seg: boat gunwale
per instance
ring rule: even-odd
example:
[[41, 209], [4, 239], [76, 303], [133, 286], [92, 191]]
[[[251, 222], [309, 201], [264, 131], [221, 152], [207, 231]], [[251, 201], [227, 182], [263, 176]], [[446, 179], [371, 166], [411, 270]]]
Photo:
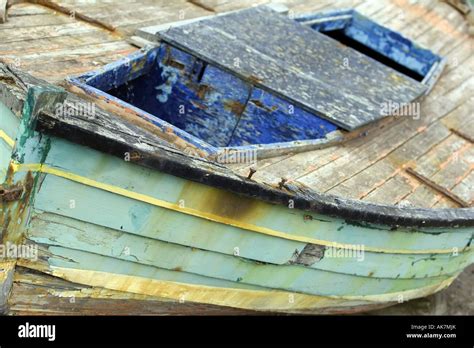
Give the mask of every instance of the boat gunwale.
[[[293, 201], [294, 208], [365, 224], [387, 225], [392, 227], [435, 228], [443, 228], [474, 227], [474, 208], [451, 208], [439, 209], [404, 207], [376, 204], [316, 192], [310, 188], [302, 188], [292, 184], [285, 184], [278, 188], [251, 180], [236, 174], [229, 168], [203, 158], [193, 157], [169, 147], [154, 143], [149, 144], [137, 134], [117, 134], [113, 137], [107, 132], [102, 132], [96, 123], [74, 115], [65, 117], [50, 110], [41, 110], [43, 106], [38, 106], [34, 122], [36, 131], [60, 137], [72, 142], [93, 148], [99, 151], [122, 158], [125, 153], [135, 151], [141, 155], [132, 162], [138, 165], [217, 188], [273, 204], [286, 205]], [[64, 91], [60, 88], [38, 79], [0, 62], [0, 100], [15, 114], [20, 114], [19, 106], [23, 103], [30, 88], [41, 87], [55, 88], [58, 92]], [[110, 112], [106, 112], [97, 106], [99, 116], [105, 118], [113, 129], [115, 123], [120, 122], [130, 125], [127, 121]], [[68, 92], [67, 95], [84, 100], [81, 96]]]

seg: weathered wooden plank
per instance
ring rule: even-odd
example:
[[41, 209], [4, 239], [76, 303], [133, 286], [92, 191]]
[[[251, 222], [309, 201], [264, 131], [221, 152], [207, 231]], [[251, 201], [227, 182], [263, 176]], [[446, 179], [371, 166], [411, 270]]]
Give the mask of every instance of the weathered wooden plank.
[[11, 7], [9, 9], [9, 17], [21, 17], [19, 16], [29, 17], [42, 14], [47, 14], [52, 12], [49, 9], [39, 6], [28, 3], [24, 3], [20, 2], [15, 4]]
[[[363, 138], [354, 141], [342, 147], [340, 146], [322, 150], [309, 152], [292, 156], [284, 160], [276, 158], [273, 160], [271, 165], [258, 170], [254, 176], [255, 180], [267, 182], [275, 182], [279, 181], [281, 177], [294, 178], [298, 178], [315, 171], [319, 168], [343, 156], [345, 157], [349, 152], [353, 152], [362, 156], [369, 151], [366, 148], [370, 142], [376, 141], [378, 137], [387, 138], [379, 134], [387, 133], [388, 134], [395, 133], [407, 135], [417, 129], [414, 125], [401, 132], [397, 127], [395, 129], [387, 128], [373, 137], [368, 139]], [[431, 102], [435, 103], [434, 98], [445, 93], [464, 80], [468, 77], [469, 69], [463, 69], [465, 66], [461, 61], [455, 69], [447, 69], [447, 72], [435, 87], [432, 92], [433, 96], [422, 102], [421, 115], [421, 119], [426, 121], [430, 118], [426, 117], [440, 112], [442, 110], [430, 107], [425, 113], [425, 107]], [[470, 51], [470, 45], [464, 45], [459, 47], [462, 51], [463, 58], [469, 57], [466, 53]], [[385, 142], [386, 145], [398, 146], [396, 142], [389, 143]], [[346, 161], [341, 161], [341, 166], [345, 163], [351, 163], [351, 159]], [[353, 192], [350, 186], [348, 191]], [[463, 108], [464, 112], [469, 109]], [[364, 175], [362, 171], [360, 175]], [[347, 193], [346, 189], [343, 193]], [[348, 170], [345, 167], [344, 171]], [[312, 186], [317, 188], [318, 186]]]
[[[49, 62], [56, 62], [72, 60], [76, 59], [91, 60], [98, 56], [102, 56], [113, 53], [118, 54], [116, 53], [124, 54], [135, 51], [136, 49], [132, 47], [127, 43], [123, 41], [113, 41], [111, 42], [103, 42], [96, 44], [92, 44], [76, 47], [69, 47], [52, 50], [52, 49], [41, 52], [25, 53], [20, 56], [20, 65], [24, 65], [26, 66], [39, 63], [37, 62], [43, 59]], [[2, 57], [13, 61], [19, 57], [15, 54], [6, 54]]]
[[104, 31], [96, 31], [93, 36], [89, 33], [67, 36], [51, 37], [53, 38], [47, 37], [31, 41], [27, 40], [23, 41], [18, 41], [13, 44], [0, 42], [0, 55], [16, 55], [21, 66], [21, 58], [23, 54], [32, 54], [36, 53], [40, 54], [46, 51], [78, 47], [116, 41], [121, 39], [113, 38], [109, 34]]
[[83, 21], [87, 23], [110, 31], [114, 31], [116, 27], [111, 26], [106, 23], [94, 18], [88, 16], [78, 11], [73, 8], [66, 6], [64, 6], [53, 0], [32, 0], [30, 1], [52, 9], [59, 12], [72, 17], [75, 19]]
[[[383, 190], [384, 182], [395, 176], [406, 164], [415, 162], [428, 151], [448, 137], [450, 132], [443, 126], [436, 123], [431, 126], [391, 152], [385, 157], [376, 161], [374, 164], [367, 166], [364, 170], [352, 177], [337, 184], [333, 189], [327, 191], [332, 194], [348, 194], [348, 197], [362, 199], [374, 191]], [[381, 194], [381, 197], [385, 197], [386, 203], [391, 204], [398, 202], [387, 191], [386, 195]], [[395, 195], [403, 194], [403, 189], [401, 188]]]
[[[441, 170], [434, 174], [431, 178], [434, 182], [453, 192], [453, 188], [458, 187], [463, 187], [462, 183], [464, 180], [468, 180], [469, 174], [472, 169], [472, 163], [474, 163], [474, 151], [472, 147], [455, 152], [451, 157], [451, 160], [447, 162]], [[448, 200], [437, 192], [428, 188], [420, 186], [411, 194], [405, 199], [409, 202], [415, 202], [422, 200], [426, 202], [426, 206], [438, 207], [440, 202], [445, 202]], [[465, 196], [459, 196], [467, 202], [470, 201], [465, 199]], [[454, 203], [455, 207], [460, 205]]]
[[403, 198], [405, 190], [411, 190], [413, 186], [410, 180], [409, 180], [404, 176], [400, 175], [396, 175], [388, 179], [384, 184], [384, 190], [375, 190], [371, 192], [364, 197], [364, 200], [374, 203], [379, 203], [392, 204], [395, 202], [399, 201]]
[[[341, 9], [355, 7], [362, 5], [367, 2], [360, 0], [340, 0], [336, 1], [326, 0], [311, 1], [299, 0], [286, 0], [278, 2], [283, 4], [289, 8], [289, 17], [296, 16], [303, 14], [311, 13], [328, 9]], [[372, 2], [372, 5], [375, 5], [379, 2]]]
[[0, 0], [0, 24], [2, 24], [6, 22], [7, 18], [7, 0]]
[[[346, 156], [341, 157], [318, 170], [299, 179], [301, 182], [310, 187], [317, 187], [321, 190], [325, 191], [335, 186], [339, 183], [362, 171], [368, 166], [384, 158], [395, 149], [408, 141], [419, 133], [422, 133], [425, 129], [424, 125], [428, 117], [432, 118], [430, 123], [433, 123], [443, 115], [438, 115], [430, 114], [429, 116], [421, 117], [423, 121], [407, 118], [401, 122], [393, 126], [390, 131], [385, 133], [385, 136], [378, 141], [369, 142], [361, 147], [358, 151], [353, 153], [349, 152]], [[430, 108], [435, 108], [435, 105], [444, 108], [445, 113], [453, 110], [456, 106], [446, 98], [446, 103], [434, 103], [430, 104]], [[403, 138], [399, 134], [406, 134]], [[446, 129], [446, 137], [449, 132]], [[424, 114], [423, 109], [420, 113]], [[425, 110], [426, 115], [428, 110]]]
[[431, 207], [434, 209], [444, 209], [455, 208], [459, 208], [459, 206], [457, 203], [450, 199], [444, 196], [439, 196], [439, 200]]
[[[430, 0], [419, 0], [413, 3], [403, 0], [399, 0], [394, 2], [396, 3], [395, 12], [398, 14], [388, 20], [384, 20], [384, 17], [378, 18], [378, 21], [392, 30], [403, 32], [403, 35], [408, 38], [414, 40], [421, 34], [421, 30], [411, 30], [412, 27], [420, 24], [417, 22], [423, 21], [423, 17], [428, 13], [430, 9], [434, 7], [436, 3]], [[365, 15], [361, 10], [360, 12]]]
[[75, 21], [68, 16], [64, 16], [52, 13], [44, 13], [46, 14], [41, 14], [30, 16], [29, 20], [26, 22], [23, 17], [11, 17], [8, 22], [4, 23], [0, 26], [0, 29], [3, 30], [10, 28], [30, 28], [34, 31], [34, 27], [45, 26], [51, 26], [64, 24], [68, 23], [72, 23]]
[[116, 16], [104, 19], [116, 24], [119, 32], [127, 36], [134, 34], [137, 29], [141, 27], [159, 24], [160, 23], [172, 23], [177, 21], [201, 17], [209, 15], [209, 13], [198, 7], [189, 4], [178, 7], [178, 6], [171, 8], [160, 8], [155, 6], [147, 12], [135, 14], [132, 16], [126, 16], [118, 21]]
[[437, 172], [441, 170], [453, 160], [457, 160], [461, 159], [468, 145], [465, 140], [454, 134], [452, 134], [445, 141], [421, 158], [416, 164], [416, 171], [427, 177], [432, 177]]
[[174, 301], [160, 297], [143, 295], [127, 292], [116, 291], [98, 287], [91, 287], [70, 282], [59, 278], [22, 267], [17, 267], [10, 297], [8, 314], [14, 315], [139, 315], [249, 315], [256, 312], [240, 310], [235, 308], [197, 304], [189, 301]]
[[41, 39], [45, 37], [54, 37], [87, 33], [93, 34], [97, 29], [79, 22], [73, 22], [59, 25], [55, 25], [49, 26], [49, 25], [30, 28], [7, 28], [3, 30], [0, 25], [0, 32], [2, 36], [2, 43], [8, 43], [12, 44], [19, 41], [32, 41], [37, 39]]
[[[126, 51], [122, 53], [100, 56], [94, 56], [92, 61], [89, 59], [82, 60], [78, 59], [73, 59], [61, 61], [52, 61], [39, 66], [33, 63], [28, 65], [20, 66], [24, 71], [53, 84], [64, 83], [65, 76], [76, 75], [90, 71], [91, 67], [95, 69], [113, 60], [117, 60], [122, 58], [132, 51]], [[53, 70], [57, 69], [57, 71]], [[52, 71], [56, 72], [52, 73]]]
[[[261, 87], [271, 91], [310, 111], [320, 114], [347, 129], [353, 129], [379, 118], [379, 109], [382, 102], [388, 99], [398, 102], [407, 102], [419, 96], [424, 89], [421, 85], [407, 79], [402, 75], [350, 49], [335, 45], [334, 41], [304, 26], [262, 7], [210, 19], [175, 28], [159, 34], [162, 39], [176, 46], [188, 51]], [[290, 36], [281, 36], [272, 34], [264, 35], [268, 28], [280, 32], [292, 32]], [[344, 87], [334, 85], [334, 76], [347, 82]], [[370, 83], [374, 78], [379, 82], [376, 87]], [[347, 58], [350, 63], [348, 67], [341, 64]], [[227, 45], [230, 37], [235, 38], [231, 45]], [[334, 61], [329, 63], [326, 58], [332, 56]], [[280, 52], [274, 51], [274, 47], [281, 47]], [[345, 93], [353, 98], [342, 97]]]
[[[463, 181], [472, 171], [474, 167], [474, 162], [470, 161], [465, 161], [463, 157], [466, 152], [466, 158], [472, 159], [474, 156], [474, 147], [471, 143], [455, 153], [453, 155], [448, 165], [447, 165], [439, 172], [434, 175], [431, 179], [436, 183], [441, 186], [450, 190], [457, 185]], [[470, 206], [470, 202], [468, 200], [465, 206]]]
[[[449, 92], [443, 98], [447, 103], [440, 103], [439, 96], [437, 100], [432, 100], [436, 97], [430, 95], [422, 104], [420, 120], [403, 120], [403, 122], [394, 126], [385, 133], [384, 142], [377, 145], [370, 142], [359, 147], [357, 152], [353, 152], [356, 157], [348, 157], [349, 153], [341, 157], [324, 168], [325, 173], [331, 173], [331, 175], [321, 177], [321, 172], [315, 171], [309, 176], [301, 178], [302, 182], [311, 187], [320, 187], [318, 188], [332, 187], [328, 185], [336, 185], [338, 181], [337, 177], [347, 178], [349, 173], [348, 166], [352, 166], [354, 162], [361, 163], [360, 156], [369, 156], [372, 154], [380, 153], [380, 148], [394, 149], [400, 144], [405, 142], [409, 139], [399, 142], [399, 134], [405, 134], [406, 138], [410, 132], [412, 134], [421, 130], [428, 124], [435, 122], [443, 116], [443, 109], [445, 110], [444, 115], [455, 109], [458, 105], [452, 100], [465, 99], [467, 94], [462, 94], [462, 97], [456, 98], [453, 94], [463, 93], [462, 92], [470, 82], [466, 81], [458, 87]], [[362, 164], [353, 168], [361, 172], [365, 168]], [[394, 136], [393, 140], [389, 138], [392, 134]], [[313, 176], [315, 180], [307, 180]], [[402, 132], [401, 127], [407, 127]], [[439, 104], [439, 108], [435, 107]], [[394, 139], [398, 137], [398, 141]]]
[[14, 275], [15, 269], [15, 261], [0, 261], [0, 314], [5, 314], [8, 310], [8, 300], [10, 295], [13, 282]]
[[[415, 177], [419, 180], [425, 185], [440, 193], [443, 196], [453, 201], [463, 208], [469, 208], [470, 204], [451, 192], [448, 188], [416, 172], [412, 168], [408, 167], [406, 170], [409, 174]], [[456, 176], [453, 177], [457, 182], [461, 181], [466, 176], [465, 172], [466, 166], [459, 166], [449, 166], [449, 174], [457, 173], [458, 175], [461, 174], [461, 180]], [[433, 179], [441, 174], [440, 172], [432, 178]], [[437, 181], [442, 181], [445, 177], [444, 175], [440, 180], [438, 179]], [[448, 181], [447, 179], [443, 181]], [[444, 182], [443, 184], [447, 186]]]
[[[71, 250], [74, 256], [75, 263], [65, 261], [64, 257], [60, 255], [58, 258], [50, 257], [51, 263], [63, 266], [58, 268], [42, 267], [41, 271], [61, 277], [73, 282], [100, 288], [105, 287], [109, 289], [124, 292], [131, 292], [136, 294], [169, 298], [175, 301], [188, 301], [221, 306], [226, 306], [263, 311], [276, 311], [300, 313], [330, 313], [334, 312], [351, 313], [358, 310], [366, 310], [370, 308], [377, 307], [382, 303], [392, 303], [397, 301], [397, 296], [401, 296], [405, 299], [409, 299], [424, 296], [447, 286], [451, 283], [452, 278], [432, 286], [424, 287], [404, 292], [397, 292], [381, 296], [373, 296], [342, 299], [301, 294], [296, 295], [292, 293], [258, 289], [254, 290], [213, 286], [204, 286], [190, 282], [179, 281], [179, 271], [172, 281], [162, 281], [159, 273], [157, 278], [156, 273], [149, 269], [133, 271], [129, 265], [119, 262], [115, 262], [115, 266], [119, 266], [118, 271], [112, 273], [97, 271], [103, 265], [107, 263], [107, 259], [96, 255], [91, 255]], [[25, 267], [36, 269], [36, 264], [29, 264]], [[61, 254], [60, 248], [54, 248], [54, 252]], [[293, 295], [294, 301], [287, 300]], [[45, 257], [51, 256], [49, 252]]]
[[132, 11], [130, 7], [137, 4], [132, 1], [110, 2], [82, 3], [72, 2], [61, 0], [55, 0], [50, 2], [70, 12], [74, 12], [84, 16], [87, 21], [94, 21], [109, 29], [127, 36], [133, 34], [136, 28], [142, 26], [169, 22], [173, 22], [180, 19], [199, 17], [211, 14], [210, 12], [185, 0], [179, 0], [171, 2], [162, 0], [156, 1], [140, 1], [140, 6]]
[[448, 42], [461, 37], [467, 37], [463, 31], [457, 29], [459, 24], [464, 25], [462, 23], [464, 20], [460, 14], [445, 3], [441, 2], [432, 8], [429, 15], [424, 18], [434, 30], [430, 30], [417, 37], [417, 43], [426, 47], [429, 47], [436, 53]]
[[455, 186], [454, 187], [451, 191], [455, 194], [462, 198], [467, 202], [468, 202], [472, 205], [474, 201], [474, 171], [471, 170], [470, 174], [465, 177], [462, 181]]
[[[400, 19], [396, 17], [394, 18], [395, 24], [391, 27], [390, 22], [386, 22], [387, 26], [395, 30], [402, 32], [404, 36], [418, 43], [417, 38], [426, 33], [435, 31], [433, 24], [433, 18], [435, 14], [432, 10], [436, 7], [437, 3], [429, 0], [425, 0], [412, 3], [405, 1], [401, 2], [401, 6], [403, 6], [404, 11]], [[406, 24], [404, 18], [404, 17], [408, 17]]]
[[361, 13], [366, 16], [370, 16], [370, 17], [374, 16], [388, 6], [390, 6], [392, 2], [391, 0], [383, 0], [379, 1], [364, 1], [359, 5], [357, 7], [357, 11]]
[[264, 4], [269, 2], [269, 0], [231, 0], [233, 1], [227, 0], [190, 0], [190, 2], [209, 11], [218, 12], [226, 12], [259, 5]]
[[[402, 199], [404, 204], [415, 206], [432, 207], [438, 200], [443, 199], [443, 195], [428, 187], [420, 184], [414, 191], [407, 196]], [[460, 207], [456, 204], [453, 204], [458, 208]]]
[[[283, 266], [259, 263], [239, 257], [195, 249], [193, 251], [189, 248], [178, 244], [166, 243], [156, 240], [145, 239], [141, 237], [88, 224], [84, 222], [67, 219], [64, 225], [60, 223], [51, 223], [32, 228], [28, 234], [28, 238], [44, 245], [58, 246], [61, 248], [49, 247], [54, 254], [55, 250], [65, 248], [64, 252], [59, 253], [67, 257], [70, 248], [89, 253], [101, 255], [120, 262], [126, 261], [135, 263], [137, 269], [148, 266], [171, 271], [177, 271], [202, 276], [221, 281], [236, 282], [235, 287], [252, 288], [252, 287], [293, 291], [316, 295], [327, 295], [332, 294], [340, 296], [380, 294], [386, 291], [402, 291], [408, 287], [413, 288], [424, 286], [432, 282], [439, 282], [439, 277], [426, 277], [421, 275], [414, 278], [397, 278], [359, 277], [350, 275], [340, 272], [336, 273], [324, 271], [308, 267], [302, 267], [295, 263]], [[332, 281], [328, 284], [322, 285], [329, 275]], [[103, 264], [103, 270], [109, 269], [109, 265]], [[334, 284], [338, 284], [338, 290], [334, 289]], [[130, 253], [123, 252], [127, 247]], [[317, 287], [313, 287], [315, 283], [321, 284]]]
[[[442, 119], [442, 123], [456, 134], [461, 137], [469, 141], [474, 138], [474, 119], [468, 115], [460, 113], [454, 113]], [[469, 105], [469, 102], [465, 103]]]
[[[240, 258], [252, 265], [254, 260], [260, 263], [286, 266], [293, 259], [295, 254], [301, 254], [306, 247], [305, 243], [289, 241], [253, 233], [249, 231], [230, 230], [222, 239], [222, 232], [208, 224], [197, 230], [190, 228], [173, 230], [173, 225], [190, 226], [188, 218], [184, 217], [167, 221], [160, 230], [155, 231], [152, 222], [134, 226], [123, 220], [120, 223], [123, 228], [114, 230], [90, 223], [85, 223], [62, 215], [43, 213], [34, 216], [29, 234], [46, 237], [59, 233], [63, 235], [57, 238], [58, 243], [72, 242], [79, 231], [84, 237], [74, 243], [76, 248], [92, 243], [97, 245], [103, 251], [111, 248], [112, 256], [125, 259], [131, 258], [120, 253], [126, 246], [137, 262], [153, 263], [156, 257], [151, 249], [161, 244], [154, 241], [158, 241], [194, 248], [194, 250], [207, 251]], [[457, 256], [446, 254], [427, 259], [425, 255], [375, 253], [364, 251], [363, 262], [354, 263], [353, 258], [339, 259], [330, 256], [340, 249], [327, 250], [325, 257], [307, 266], [315, 269], [366, 277], [376, 277], [396, 279], [410, 279], [454, 274], [468, 264], [471, 258], [468, 252], [462, 252]], [[184, 270], [183, 263], [194, 263], [188, 257], [176, 258], [166, 262], [181, 262], [181, 265], [174, 264], [172, 268], [180, 267]], [[136, 207], [131, 221], [141, 221], [144, 217]], [[86, 204], [80, 197], [74, 196], [78, 204]], [[145, 238], [143, 245], [130, 242], [143, 240], [137, 237]], [[272, 250], [272, 253], [262, 253], [261, 250]], [[120, 247], [117, 243], [126, 243]], [[112, 235], [121, 236], [117, 239]], [[52, 239], [49, 243], [56, 244]], [[93, 242], [96, 238], [100, 242]], [[235, 255], [237, 249], [239, 255]], [[209, 256], [205, 256], [209, 262]]]
[[[338, 186], [329, 192], [336, 194], [342, 194], [347, 197], [362, 198], [369, 192], [379, 188], [383, 191], [383, 183], [389, 178], [397, 173], [404, 165], [416, 163], [416, 169], [426, 176], [430, 176], [440, 169], [440, 165], [444, 162], [455, 152], [465, 145], [465, 141], [454, 135], [450, 135], [438, 144], [433, 147], [426, 153], [419, 157], [410, 157], [409, 154], [413, 152], [407, 145], [416, 149], [422, 147], [421, 144], [428, 143], [423, 137], [437, 134], [433, 132], [425, 132], [420, 134], [421, 138], [420, 144], [414, 142], [410, 142], [398, 149], [394, 151], [394, 153], [378, 163]], [[469, 112], [469, 108], [466, 107], [458, 109], [446, 116], [457, 115], [464, 118]], [[390, 197], [387, 195], [387, 202], [397, 203], [397, 201], [390, 201]], [[405, 194], [409, 195], [409, 191]]]
[[[435, 162], [432, 167], [422, 166], [420, 167], [421, 173], [428, 177], [437, 184], [449, 190], [454, 186], [462, 182], [465, 177], [468, 176], [470, 169], [469, 160], [465, 161], [463, 157], [466, 153], [469, 157], [469, 151], [472, 152], [472, 147], [464, 142], [463, 145], [454, 150], [447, 156], [442, 156], [446, 159], [437, 166]], [[415, 204], [421, 201], [425, 202], [425, 206], [433, 206], [442, 198], [442, 194], [441, 194], [435, 190], [429, 189], [420, 184], [420, 185], [403, 199], [406, 201]], [[436, 158], [433, 159], [436, 163]]]

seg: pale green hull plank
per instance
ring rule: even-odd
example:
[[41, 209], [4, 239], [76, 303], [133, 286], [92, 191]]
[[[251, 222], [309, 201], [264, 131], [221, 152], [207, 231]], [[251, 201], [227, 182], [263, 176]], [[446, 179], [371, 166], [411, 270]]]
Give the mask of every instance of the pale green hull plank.
[[[37, 196], [35, 207], [41, 210], [55, 212], [118, 230], [137, 231], [162, 228], [162, 224], [169, 225], [174, 232], [178, 227], [182, 228], [186, 214], [164, 208], [158, 207], [129, 198], [73, 182], [69, 180], [51, 175], [47, 175]], [[471, 238], [471, 232], [430, 234], [422, 233], [394, 233], [386, 231], [378, 231], [381, 235], [385, 235], [386, 245], [380, 242], [375, 245], [381, 247], [388, 246], [394, 249], [402, 248], [415, 251], [419, 250], [448, 249], [457, 252], [461, 251], [469, 242]], [[350, 242], [354, 245], [374, 246], [374, 241], [370, 239], [371, 235], [365, 235], [360, 231], [358, 240], [352, 236], [345, 238], [344, 242]], [[228, 225], [212, 222], [217, 225], [220, 233], [225, 235], [228, 230], [235, 228]], [[195, 228], [201, 223], [209, 225], [208, 220], [193, 218], [193, 222], [190, 227]], [[77, 204], [75, 209], [70, 209], [71, 199]], [[347, 229], [346, 234], [351, 235], [351, 231]], [[287, 261], [291, 258], [291, 254], [286, 257]], [[240, 243], [233, 246], [241, 248]], [[170, 187], [178, 187], [170, 183]], [[319, 229], [313, 233], [320, 233]], [[307, 229], [312, 229], [310, 225]], [[373, 234], [376, 230], [371, 230]]]
[[52, 254], [48, 260], [52, 270], [56, 267], [107, 272], [115, 274], [119, 274], [172, 282], [224, 288], [233, 288], [253, 290], [266, 290], [259, 287], [216, 279], [189, 273], [176, 271], [172, 271], [142, 264], [106, 257], [88, 252], [61, 247], [51, 246], [48, 251]]
[[9, 146], [4, 142], [0, 139], [0, 181], [3, 182], [6, 176], [6, 175], [10, 161], [11, 151], [12, 150], [10, 146]]
[[282, 290], [300, 292], [313, 295], [359, 296], [389, 293], [408, 290], [439, 283], [449, 277], [444, 277], [413, 279], [386, 279], [367, 277], [360, 277], [318, 270], [298, 265], [270, 265], [247, 261], [241, 258], [182, 246], [141, 237], [65, 218], [63, 223], [59, 224], [34, 218], [28, 235], [30, 239], [38, 243], [80, 250], [111, 257], [172, 270], [178, 269], [187, 272], [215, 278]]
[[4, 134], [4, 137], [0, 136], [0, 183], [3, 182], [6, 177], [6, 175], [10, 161], [12, 152], [12, 144], [8, 140], [4, 138], [5, 136], [14, 141], [15, 139], [19, 124], [19, 119], [7, 108], [0, 102], [0, 133]]
[[20, 121], [20, 119], [11, 112], [5, 105], [0, 102], [0, 129], [4, 131], [11, 139], [15, 140], [17, 133]]
[[[113, 229], [164, 241], [232, 255], [237, 251], [240, 257], [275, 264], [287, 264], [296, 250], [301, 251], [306, 244], [265, 235], [220, 224], [161, 208], [75, 183], [65, 179], [47, 175], [42, 182], [41, 189], [36, 198], [36, 209], [62, 215]], [[357, 254], [350, 258], [325, 257], [311, 267], [340, 273], [389, 278], [419, 278], [454, 273], [472, 262], [473, 253], [459, 253], [457, 257], [450, 254], [430, 255], [394, 254], [363, 252], [364, 262], [357, 262]], [[141, 213], [147, 216], [146, 222], [140, 221]]]
[[[136, 236], [65, 218], [64, 224], [46, 223], [34, 217], [28, 235], [29, 239], [41, 244], [61, 246], [70, 249], [75, 249], [140, 264], [171, 270], [180, 270], [184, 272], [257, 286], [315, 295], [356, 296], [385, 294], [419, 288], [440, 283], [450, 277], [443, 277], [412, 279], [385, 279], [353, 276], [318, 270], [296, 265], [270, 265], [247, 261], [240, 258], [191, 248]], [[101, 268], [102, 272], [121, 273], [120, 269]], [[68, 253], [60, 255], [69, 257]], [[52, 253], [57, 249], [51, 248]]]
[[[226, 207], [222, 210], [245, 209], [245, 212], [239, 211], [235, 212], [242, 220], [260, 227], [264, 227], [289, 234], [313, 238], [333, 242], [359, 245], [364, 243], [365, 247], [413, 250], [452, 249], [460, 250], [466, 246], [472, 237], [474, 228], [454, 229], [439, 229], [436, 234], [428, 233], [382, 230], [372, 227], [355, 226], [340, 219], [318, 215], [311, 213], [312, 219], [305, 219], [306, 212], [270, 204], [263, 204], [263, 210], [261, 201], [242, 198], [239, 207]], [[179, 204], [181, 199], [186, 208], [202, 208], [208, 206], [223, 206], [226, 202], [213, 202], [209, 194], [204, 193], [210, 188], [202, 184], [192, 183], [183, 179], [134, 165], [120, 159], [83, 147], [72, 144], [60, 139], [53, 138], [51, 142], [51, 148], [46, 159], [45, 163], [52, 166], [56, 166], [66, 171], [90, 178], [97, 181], [113, 185], [150, 196], [170, 203]], [[147, 208], [137, 208], [142, 211], [136, 217], [134, 223], [138, 225], [146, 223], [147, 217]], [[217, 197], [222, 190], [212, 189], [212, 193]], [[141, 205], [137, 201], [137, 207]]]

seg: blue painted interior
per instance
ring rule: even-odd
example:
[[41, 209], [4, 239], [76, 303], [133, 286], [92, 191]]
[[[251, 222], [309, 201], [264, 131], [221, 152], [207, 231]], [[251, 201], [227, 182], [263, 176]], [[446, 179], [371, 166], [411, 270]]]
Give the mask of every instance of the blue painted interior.
[[442, 58], [429, 50], [420, 47], [400, 34], [378, 24], [363, 16], [354, 10], [338, 10], [328, 12], [313, 14], [296, 18], [297, 21], [308, 24], [314, 29], [348, 45], [409, 76], [417, 80], [422, 81], [430, 71], [434, 64], [440, 62]]
[[[163, 43], [159, 48], [130, 57], [119, 64], [113, 65], [87, 77], [85, 83], [131, 105], [167, 122], [215, 147], [237, 146], [256, 144], [267, 144], [297, 140], [318, 139], [337, 129], [334, 124], [288, 103], [282, 99], [262, 91], [237, 77], [208, 64], [180, 50]], [[124, 65], [133, 65], [131, 69]], [[140, 67], [134, 70], [133, 66]]]
[[268, 144], [278, 142], [278, 139], [319, 139], [338, 128], [330, 122], [323, 119], [317, 119], [315, 122], [315, 115], [298, 108], [266, 91], [254, 87], [246, 107], [233, 134], [232, 138], [228, 146], [240, 146], [246, 144]]
[[[167, 132], [172, 132], [187, 142], [209, 154], [217, 154], [222, 147], [246, 148], [250, 145], [273, 144], [281, 148], [283, 143], [289, 146], [296, 141], [316, 142], [339, 127], [316, 115], [305, 111], [276, 96], [215, 67], [207, 64], [201, 60], [166, 44], [162, 44], [156, 48], [140, 51], [100, 69], [69, 80], [73, 84], [80, 86], [84, 91], [128, 108], [138, 116], [148, 120]], [[399, 34], [370, 21], [353, 10], [338, 10], [297, 17], [296, 20], [337, 39], [351, 40], [371, 51], [384, 63], [397, 64], [422, 79], [427, 76], [435, 63], [442, 59], [430, 51], [419, 47]]]

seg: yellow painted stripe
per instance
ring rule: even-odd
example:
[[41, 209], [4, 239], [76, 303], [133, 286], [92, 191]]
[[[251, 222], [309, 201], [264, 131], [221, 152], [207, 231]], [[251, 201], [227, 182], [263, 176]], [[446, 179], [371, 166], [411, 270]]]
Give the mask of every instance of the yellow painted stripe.
[[296, 312], [303, 310], [373, 305], [401, 301], [405, 301], [429, 295], [448, 287], [457, 276], [449, 278], [439, 283], [421, 288], [384, 294], [360, 296], [320, 296], [274, 290], [253, 290], [229, 288], [223, 288], [158, 280], [140, 277], [97, 271], [76, 269], [51, 266], [50, 272], [54, 275], [72, 282], [130, 293], [153, 296], [178, 301], [186, 301], [251, 310]]
[[7, 134], [2, 130], [0, 128], [0, 138], [2, 139], [12, 148], [14, 147], [15, 141]]
[[[116, 194], [153, 205], [194, 216], [216, 222], [280, 238], [307, 243], [322, 245], [335, 248], [342, 248], [351, 249], [360, 248], [357, 245], [347, 244], [317, 239], [309, 237], [294, 235], [241, 221], [227, 218], [217, 215], [200, 211], [192, 208], [185, 207], [181, 207], [177, 204], [161, 200], [147, 195], [124, 189], [120, 187], [96, 181], [89, 178], [38, 163], [24, 164], [20, 164], [12, 162], [13, 172], [24, 171], [35, 171], [50, 174]], [[446, 254], [453, 253], [453, 248], [445, 249], [411, 250], [401, 249], [391, 249], [365, 246], [364, 251], [374, 252], [400, 254]]]

